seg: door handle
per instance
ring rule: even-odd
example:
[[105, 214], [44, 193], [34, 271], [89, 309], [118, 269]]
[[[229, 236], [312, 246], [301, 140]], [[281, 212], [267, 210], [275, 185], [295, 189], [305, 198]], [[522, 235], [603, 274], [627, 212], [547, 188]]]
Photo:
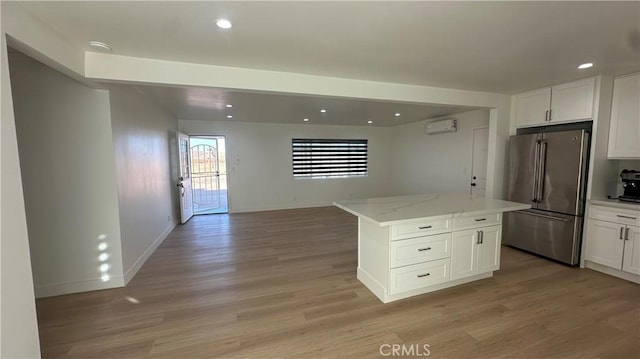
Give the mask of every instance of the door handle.
[[480, 233], [482, 232], [478, 231], [476, 233], [477, 238], [476, 240], [476, 244], [480, 244]]
[[620, 227], [620, 231], [619, 238], [621, 240], [623, 239], [623, 235], [624, 227]]
[[533, 212], [525, 211], [517, 211], [517, 213], [520, 213], [530, 215], [547, 219], [560, 221], [564, 222], [568, 222], [571, 220], [570, 219], [558, 217], [547, 215], [537, 213]]
[[484, 232], [482, 231], [480, 231], [480, 244], [484, 244], [483, 243]]
[[539, 159], [540, 166], [538, 180], [538, 191], [537, 200], [540, 201], [543, 199], [544, 187], [544, 178], [546, 170], [546, 161], [547, 145], [547, 141], [542, 141], [541, 145], [540, 154], [540, 161]]
[[630, 228], [628, 227], [626, 227], [625, 236], [625, 240], [629, 240], [629, 234]]
[[477, 186], [476, 185], [476, 183], [471, 183], [470, 185], [473, 187]]
[[[534, 175], [536, 179], [538, 178], [540, 151], [540, 142], [538, 139], [536, 142], [534, 156]], [[537, 180], [534, 180], [534, 182], [532, 188], [532, 202], [537, 202], [537, 189], [538, 185]]]
[[549, 110], [546, 110], [545, 113], [545, 122], [549, 121]]

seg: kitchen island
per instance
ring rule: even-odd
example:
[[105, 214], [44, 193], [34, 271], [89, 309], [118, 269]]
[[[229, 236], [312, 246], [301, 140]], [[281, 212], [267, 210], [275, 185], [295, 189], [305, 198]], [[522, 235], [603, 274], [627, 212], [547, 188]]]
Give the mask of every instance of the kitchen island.
[[357, 278], [384, 303], [454, 286], [489, 277], [500, 267], [500, 253], [503, 212], [528, 209], [531, 205], [462, 194], [426, 194], [420, 195], [339, 201], [334, 205], [358, 217], [358, 259]]

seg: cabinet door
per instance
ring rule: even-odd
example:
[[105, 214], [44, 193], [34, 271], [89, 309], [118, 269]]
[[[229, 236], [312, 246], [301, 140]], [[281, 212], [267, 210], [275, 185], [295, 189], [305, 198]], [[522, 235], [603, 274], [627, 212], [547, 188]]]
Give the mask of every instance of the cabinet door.
[[516, 96], [516, 127], [523, 127], [539, 125], [544, 125], [547, 121], [547, 113], [551, 105], [551, 88], [545, 88], [541, 89], [520, 94]]
[[624, 248], [624, 254], [623, 261], [622, 270], [633, 274], [640, 275], [640, 227], [634, 226], [627, 226], [628, 232], [626, 236]]
[[491, 227], [479, 228], [481, 235], [480, 243], [477, 250], [477, 274], [491, 272], [499, 269], [500, 265], [501, 234], [502, 227], [500, 226], [493, 226]]
[[451, 280], [454, 280], [470, 276], [475, 275], [477, 267], [476, 261], [478, 242], [478, 230], [466, 230], [466, 231], [453, 232], [451, 256]]
[[595, 83], [595, 78], [588, 79], [577, 81], [555, 86], [552, 87], [551, 94], [552, 98], [551, 103], [551, 109], [550, 120], [552, 123], [557, 122], [567, 122], [591, 119], [593, 114], [593, 103]]
[[608, 158], [631, 158], [640, 159], [640, 74], [619, 78], [614, 81], [614, 85], [609, 136], [608, 153]]
[[587, 222], [587, 239], [585, 259], [590, 261], [596, 263], [617, 269], [621, 269], [622, 265], [622, 260], [624, 245], [623, 235], [625, 226], [620, 224], [597, 220], [589, 219]]

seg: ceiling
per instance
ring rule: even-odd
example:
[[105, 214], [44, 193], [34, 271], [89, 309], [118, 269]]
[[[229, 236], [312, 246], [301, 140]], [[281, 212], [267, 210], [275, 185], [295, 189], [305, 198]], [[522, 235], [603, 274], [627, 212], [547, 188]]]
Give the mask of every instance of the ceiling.
[[[309, 96], [240, 92], [210, 88], [149, 86], [135, 85], [137, 90], [150, 97], [170, 111], [179, 119], [200, 120], [260, 122], [279, 123], [337, 125], [355, 125], [394, 126], [479, 109], [475, 107], [451, 107], [392, 102], [370, 101], [365, 100]], [[232, 108], [226, 108], [229, 103]]]
[[[241, 1], [163, 1], [159, 2], [137, 1], [30, 1], [21, 3], [26, 9], [79, 47], [89, 50], [88, 41], [95, 40], [111, 44], [113, 54], [187, 62], [300, 73], [347, 78], [503, 93], [513, 93], [600, 74], [615, 76], [640, 71], [640, 2], [500, 2], [416, 1], [412, 2], [324, 1], [245, 2]], [[203, 119], [300, 123], [304, 117], [311, 123], [336, 124], [364, 124], [371, 119], [374, 126], [388, 126], [467, 111], [473, 109], [346, 99], [251, 93], [205, 88], [138, 86], [139, 90], [148, 94], [183, 119]], [[233, 29], [223, 31], [215, 26], [215, 18], [229, 18], [233, 23]], [[587, 70], [578, 70], [577, 65], [592, 61], [596, 66]], [[231, 111], [219, 106], [229, 102], [235, 105]], [[328, 110], [325, 115], [318, 112], [323, 106]], [[225, 118], [230, 111], [235, 118]], [[400, 119], [392, 115], [401, 112]]]

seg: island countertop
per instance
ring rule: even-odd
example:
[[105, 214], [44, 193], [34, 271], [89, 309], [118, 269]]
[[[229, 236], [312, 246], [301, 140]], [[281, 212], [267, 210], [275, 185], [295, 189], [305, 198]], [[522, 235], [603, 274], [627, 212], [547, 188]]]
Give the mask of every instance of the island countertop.
[[378, 198], [349, 200], [332, 202], [334, 205], [350, 213], [377, 223], [381, 226], [395, 225], [432, 217], [445, 216], [460, 216], [464, 214], [475, 215], [490, 213], [522, 210], [532, 208], [529, 204], [480, 197], [467, 194], [424, 194], [416, 195]]

